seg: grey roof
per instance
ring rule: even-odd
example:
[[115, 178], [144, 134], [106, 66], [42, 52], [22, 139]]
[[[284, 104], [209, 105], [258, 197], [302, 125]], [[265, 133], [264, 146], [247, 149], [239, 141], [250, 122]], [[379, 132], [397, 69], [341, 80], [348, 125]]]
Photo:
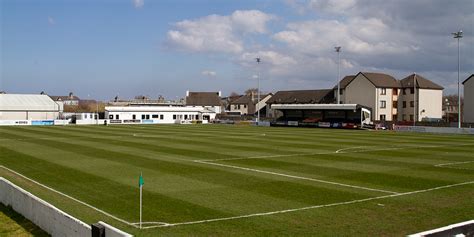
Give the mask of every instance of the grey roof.
[[59, 105], [51, 99], [48, 95], [30, 94], [0, 94], [0, 111], [59, 111]]
[[[248, 104], [253, 102], [255, 104], [258, 97], [258, 95], [254, 95], [254, 101], [252, 101], [252, 95], [245, 95], [235, 100], [230, 102], [230, 104]], [[260, 96], [260, 100], [262, 100], [268, 96], [269, 95], [271, 95], [271, 93], [269, 94], [261, 94]]]
[[[346, 86], [357, 76], [355, 75], [347, 75], [349, 76], [345, 76], [340, 82], [340, 88], [342, 89], [346, 88]], [[337, 85], [333, 88], [336, 89], [337, 89]]]
[[398, 80], [397, 80], [393, 77], [387, 74], [380, 73], [366, 72], [359, 72], [358, 76], [360, 74], [362, 75], [368, 79], [375, 87], [380, 88], [399, 88], [400, 84]]
[[416, 75], [417, 88], [424, 89], [428, 89], [441, 90], [445, 89], [443, 87], [421, 76], [417, 74], [412, 74], [399, 81], [402, 88], [412, 88], [414, 84], [413, 82]]
[[186, 105], [197, 106], [219, 106], [221, 105], [221, 101], [219, 97], [219, 92], [189, 92], [189, 94], [186, 98]]
[[310, 104], [329, 103], [334, 102], [333, 89], [324, 89], [322, 90], [303, 90], [283, 91], [279, 91], [269, 99], [266, 103], [269, 104]]
[[464, 84], [471, 79], [474, 78], [474, 74], [472, 74], [472, 75], [462, 82], [462, 84]]

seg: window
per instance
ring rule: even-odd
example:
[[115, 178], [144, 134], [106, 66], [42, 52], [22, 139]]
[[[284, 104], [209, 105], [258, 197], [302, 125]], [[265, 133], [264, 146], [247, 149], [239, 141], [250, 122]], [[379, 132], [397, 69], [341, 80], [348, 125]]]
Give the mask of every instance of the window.
[[234, 105], [234, 109], [237, 109], [238, 108], [237, 105]]
[[109, 119], [113, 119], [113, 115], [111, 115], [113, 114], [109, 115]]
[[406, 101], [403, 101], [403, 106], [402, 104], [403, 108], [406, 108], [407, 104]]
[[385, 114], [381, 114], [380, 117], [380, 121], [385, 121], [386, 119], [386, 115]]
[[160, 120], [163, 120], [164, 119], [164, 115], [162, 113], [160, 116]]
[[344, 89], [340, 89], [340, 90], [339, 94], [342, 95], [343, 95]]
[[406, 89], [404, 87], [403, 91], [403, 95], [406, 95]]
[[410, 94], [414, 94], [414, 88], [410, 88]]
[[146, 115], [146, 119], [150, 119], [150, 115]]
[[177, 118], [176, 114], [173, 114], [173, 120], [176, 120]]
[[392, 108], [398, 108], [398, 101], [393, 101], [392, 104]]
[[386, 102], [387, 101], [384, 100], [380, 101], [380, 108], [386, 108]]
[[188, 115], [184, 115], [184, 119], [187, 120], [188, 119]]
[[145, 115], [143, 113], [141, 116], [141, 119], [145, 119]]
[[381, 88], [381, 95], [386, 95], [386, 88]]
[[160, 117], [156, 114], [152, 115], [152, 118], [156, 118]]
[[238, 109], [240, 109], [240, 105], [236, 105], [238, 106]]
[[414, 101], [410, 101], [410, 107], [412, 107], [413, 109], [414, 105]]
[[411, 114], [410, 117], [410, 121], [413, 121], [414, 119], [414, 115]]
[[244, 108], [247, 108], [247, 106], [248, 105], [244, 104]]
[[394, 95], [398, 95], [398, 89], [394, 88], [392, 91], [393, 96]]
[[406, 114], [402, 114], [402, 121], [406, 121]]
[[94, 115], [94, 119], [96, 119], [97, 121], [98, 117], [97, 119], [97, 115], [98, 114]]
[[134, 120], [136, 119], [136, 115], [134, 113], [132, 116], [133, 121]]
[[115, 115], [115, 119], [119, 120], [117, 119], [119, 119], [119, 115], [117, 115], [119, 114]]

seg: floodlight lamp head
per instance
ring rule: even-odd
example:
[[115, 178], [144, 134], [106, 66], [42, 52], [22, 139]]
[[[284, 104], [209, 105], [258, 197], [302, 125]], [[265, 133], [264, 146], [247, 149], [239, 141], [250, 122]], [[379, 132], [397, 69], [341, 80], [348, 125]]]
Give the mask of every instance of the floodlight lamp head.
[[341, 48], [341, 46], [336, 46], [338, 47], [334, 47], [336, 51], [336, 52], [340, 52]]
[[260, 63], [261, 61], [262, 60], [258, 57], [256, 58], [255, 58], [257, 63]]
[[452, 34], [454, 38], [462, 38], [463, 36], [463, 31], [461, 30], [457, 32], [453, 32]]

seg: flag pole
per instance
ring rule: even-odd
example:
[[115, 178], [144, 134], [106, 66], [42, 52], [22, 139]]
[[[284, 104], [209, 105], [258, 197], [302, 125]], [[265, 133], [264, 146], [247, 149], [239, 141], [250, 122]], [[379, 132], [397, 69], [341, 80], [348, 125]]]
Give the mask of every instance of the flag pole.
[[141, 230], [142, 228], [142, 189], [143, 185], [141, 179], [142, 181], [142, 172], [140, 175], [140, 209], [139, 226]]

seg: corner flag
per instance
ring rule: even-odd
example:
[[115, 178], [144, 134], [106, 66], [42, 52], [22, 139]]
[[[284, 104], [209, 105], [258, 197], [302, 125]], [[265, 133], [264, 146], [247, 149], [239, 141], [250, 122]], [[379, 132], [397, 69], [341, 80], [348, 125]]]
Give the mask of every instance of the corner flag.
[[139, 181], [140, 197], [140, 208], [139, 206], [140, 212], [140, 222], [139, 224], [141, 230], [142, 227], [142, 188], [144, 184], [144, 180], [142, 174], [142, 172], [139, 177]]
[[140, 187], [144, 185], [144, 180], [142, 174], [140, 174], [139, 179], [139, 187], [142, 188]]

